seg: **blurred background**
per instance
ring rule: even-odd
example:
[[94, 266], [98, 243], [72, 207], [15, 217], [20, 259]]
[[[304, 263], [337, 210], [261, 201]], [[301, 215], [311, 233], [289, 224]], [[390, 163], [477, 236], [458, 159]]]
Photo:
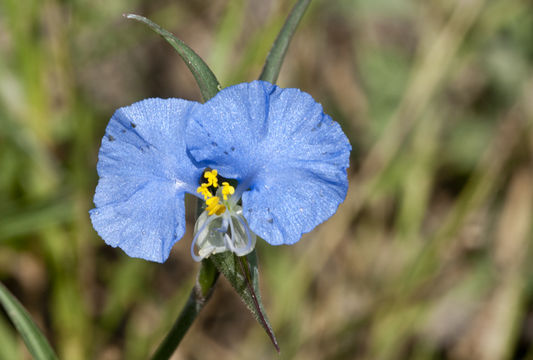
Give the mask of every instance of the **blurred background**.
[[[533, 4], [524, 0], [315, 0], [306, 14], [288, 52], [278, 83], [284, 87], [298, 87], [314, 96], [347, 133], [353, 146], [348, 197], [335, 216], [293, 246], [273, 247], [258, 243], [263, 299], [282, 351], [279, 358], [260, 326], [253, 319], [225, 279], [220, 279], [213, 297], [184, 340], [173, 359], [533, 359], [533, 282], [530, 247], [533, 235]], [[282, 0], [152, 0], [1, 0], [0, 5], [0, 280], [17, 296], [43, 330], [62, 359], [145, 359], [155, 349], [183, 306], [199, 267], [188, 254], [195, 211], [191, 206], [187, 234], [174, 248], [169, 260], [161, 265], [127, 257], [121, 250], [106, 246], [93, 230], [88, 217], [97, 180], [96, 169], [97, 153], [107, 122], [116, 109], [148, 97], [174, 97], [201, 100], [195, 81], [172, 48], [144, 25], [121, 17], [130, 11], [151, 18], [192, 46], [209, 64], [223, 86], [257, 79], [268, 51], [294, 1]], [[3, 312], [0, 316], [0, 359], [27, 359], [30, 355]]]

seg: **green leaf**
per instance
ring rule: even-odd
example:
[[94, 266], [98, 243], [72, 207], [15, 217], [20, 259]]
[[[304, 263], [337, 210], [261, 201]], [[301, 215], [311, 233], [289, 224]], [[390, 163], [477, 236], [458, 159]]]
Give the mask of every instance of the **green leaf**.
[[276, 82], [286, 53], [290, 42], [299, 23], [309, 5], [311, 0], [299, 0], [293, 8], [272, 47], [267, 57], [266, 61], [259, 79], [262, 80], [267, 81], [273, 84]]
[[195, 78], [200, 89], [204, 101], [208, 100], [217, 94], [222, 89], [216, 77], [201, 57], [182, 41], [169, 32], [145, 17], [133, 14], [125, 14], [124, 16], [128, 19], [132, 19], [146, 24], [155, 32], [162, 36], [178, 53], [185, 62]]
[[280, 351], [277, 341], [263, 306], [260, 295], [259, 282], [259, 272], [257, 264], [257, 258], [255, 250], [246, 256], [239, 257], [231, 252], [226, 252], [212, 255], [209, 259], [213, 262], [219, 272], [223, 274], [237, 292], [242, 300], [246, 305], [256, 319], [264, 329], [278, 352]]
[[21, 335], [28, 349], [35, 359], [41, 360], [42, 359], [57, 359], [57, 357], [46, 339], [37, 326], [33, 321], [28, 313], [18, 301], [1, 282], [0, 285], [0, 302], [4, 308], [7, 314]]

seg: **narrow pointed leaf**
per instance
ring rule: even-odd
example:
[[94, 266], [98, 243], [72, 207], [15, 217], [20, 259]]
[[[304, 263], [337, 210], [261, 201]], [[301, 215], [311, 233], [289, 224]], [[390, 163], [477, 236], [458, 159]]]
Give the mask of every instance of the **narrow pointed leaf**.
[[33, 321], [28, 313], [18, 301], [1, 282], [0, 284], [0, 301], [8, 316], [15, 326], [18, 331], [21, 335], [28, 349], [34, 358], [38, 360], [45, 360], [58, 359], [45, 337], [37, 326]]
[[208, 100], [221, 90], [221, 87], [216, 77], [207, 65], [198, 54], [197, 54], [186, 44], [171, 33], [150, 20], [142, 16], [133, 14], [125, 14], [124, 16], [128, 19], [132, 19], [143, 23], [147, 25], [155, 32], [162, 36], [178, 53], [185, 62], [195, 78], [200, 89], [204, 101]]
[[213, 255], [210, 258], [220, 273], [223, 274], [237, 292], [240, 297], [255, 318], [261, 325], [264, 329], [278, 352], [280, 351], [277, 341], [263, 306], [260, 294], [259, 283], [259, 273], [257, 263], [257, 258], [255, 250], [246, 256], [239, 257], [230, 252], [226, 252]]
[[261, 74], [259, 78], [261, 80], [267, 81], [274, 84], [277, 79], [286, 53], [290, 42], [299, 23], [309, 5], [311, 0], [299, 0], [293, 8], [280, 32], [277, 37], [268, 55]]

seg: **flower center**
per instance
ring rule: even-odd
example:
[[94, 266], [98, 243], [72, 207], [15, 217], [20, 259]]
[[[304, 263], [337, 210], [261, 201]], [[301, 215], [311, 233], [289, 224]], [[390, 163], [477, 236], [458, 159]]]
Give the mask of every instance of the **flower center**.
[[[235, 188], [227, 181], [219, 181], [218, 170], [214, 169], [204, 173], [205, 180], [197, 189], [197, 193], [201, 194], [205, 200], [206, 208], [198, 218], [195, 227], [194, 238], [191, 247], [191, 254], [194, 260], [198, 261], [211, 255], [227, 251], [231, 251], [239, 256], [243, 256], [249, 253], [255, 248], [256, 236], [250, 229], [245, 218], [242, 216], [242, 207], [236, 203], [239, 201], [240, 196], [231, 196], [235, 194]], [[195, 245], [197, 246], [199, 255], [195, 254]]]
[[[218, 183], [218, 172], [216, 169], [211, 171], [207, 171], [203, 174], [207, 181], [203, 183], [197, 188], [197, 192], [203, 195], [204, 199], [206, 203], [206, 210], [209, 216], [214, 214], [221, 215], [226, 211], [228, 196], [235, 193], [235, 188], [227, 182], [222, 182], [221, 188]], [[223, 196], [224, 203], [220, 203], [220, 196], [214, 196], [209, 188], [217, 189], [221, 190], [222, 198]], [[215, 190], [215, 194], [219, 192], [218, 190]]]

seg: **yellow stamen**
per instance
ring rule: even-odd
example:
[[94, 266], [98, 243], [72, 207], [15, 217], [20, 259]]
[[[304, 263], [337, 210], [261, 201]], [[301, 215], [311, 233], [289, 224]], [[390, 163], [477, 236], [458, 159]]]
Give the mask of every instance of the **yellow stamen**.
[[230, 183], [227, 182], [223, 182], [222, 185], [222, 190], [223, 198], [224, 200], [228, 200], [228, 195], [233, 195], [235, 191], [234, 187], [228, 184]]
[[204, 196], [204, 200], [206, 200], [209, 198], [213, 197], [212, 193], [208, 190], [209, 185], [205, 183], [203, 184], [197, 188], [197, 192], [203, 195]]
[[212, 214], [220, 215], [225, 212], [226, 208], [223, 204], [220, 204], [220, 199], [217, 195], [206, 200], [206, 206], [207, 204], [206, 210], [208, 211], [208, 215], [214, 215]]
[[[203, 183], [197, 188], [197, 192], [203, 195], [204, 199], [206, 203], [206, 209], [209, 216], [214, 214], [219, 215], [223, 214], [226, 210], [226, 206], [220, 202], [220, 197], [216, 196], [213, 196], [212, 192], [209, 189], [210, 187], [217, 188], [219, 187], [218, 180], [218, 171], [214, 169], [214, 170], [204, 172], [204, 176], [207, 180], [207, 183]], [[233, 195], [235, 191], [234, 187], [227, 182], [223, 182], [221, 191], [224, 201], [228, 200], [228, 195]]]
[[218, 186], [218, 179], [217, 174], [218, 176], [218, 172], [215, 168], [214, 170], [205, 172], [204, 176], [208, 181], [207, 186], [212, 186], [215, 188], [219, 187]]

